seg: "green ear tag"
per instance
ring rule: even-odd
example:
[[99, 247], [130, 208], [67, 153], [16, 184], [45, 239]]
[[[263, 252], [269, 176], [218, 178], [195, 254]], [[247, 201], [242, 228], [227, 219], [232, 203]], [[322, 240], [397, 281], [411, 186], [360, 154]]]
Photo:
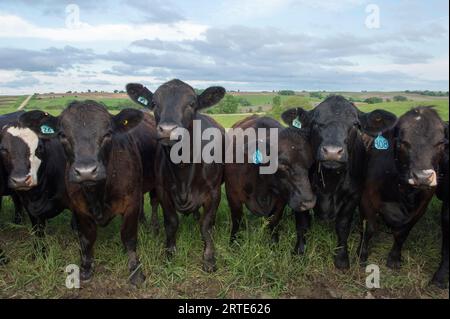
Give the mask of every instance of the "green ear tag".
[[55, 132], [52, 128], [46, 125], [42, 125], [40, 128], [42, 134], [54, 134]]
[[295, 118], [292, 123], [292, 126], [296, 128], [300, 129], [302, 128], [302, 124], [300, 120], [297, 118]]
[[138, 102], [142, 104], [147, 106], [148, 104], [148, 100], [145, 98], [141, 96], [139, 96], [137, 100]]

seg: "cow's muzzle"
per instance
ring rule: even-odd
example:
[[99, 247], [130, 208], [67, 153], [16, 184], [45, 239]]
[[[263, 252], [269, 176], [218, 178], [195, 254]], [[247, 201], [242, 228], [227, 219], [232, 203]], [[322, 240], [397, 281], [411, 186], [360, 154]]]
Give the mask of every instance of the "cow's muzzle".
[[73, 163], [69, 176], [69, 181], [77, 183], [95, 183], [103, 180], [106, 178], [105, 171], [103, 166], [97, 162], [87, 163], [81, 164]]
[[8, 185], [11, 189], [19, 191], [26, 191], [32, 188], [35, 184], [31, 175], [25, 175], [21, 176], [10, 176], [8, 181]]
[[408, 183], [413, 186], [420, 187], [432, 187], [437, 186], [437, 175], [435, 170], [433, 169], [428, 169], [424, 170], [411, 170], [409, 180], [408, 178]]

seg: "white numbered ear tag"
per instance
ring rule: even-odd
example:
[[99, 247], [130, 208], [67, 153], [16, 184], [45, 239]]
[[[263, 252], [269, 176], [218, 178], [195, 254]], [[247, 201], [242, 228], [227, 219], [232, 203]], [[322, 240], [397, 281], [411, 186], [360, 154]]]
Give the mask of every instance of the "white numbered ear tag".
[[138, 102], [142, 104], [147, 106], [148, 104], [148, 100], [145, 98], [141, 96], [139, 96], [137, 100]]
[[258, 165], [262, 163], [262, 155], [259, 149], [257, 149], [253, 155], [253, 163]]
[[378, 150], [385, 150], [389, 149], [389, 141], [384, 137], [380, 134], [381, 135], [378, 135], [374, 142], [374, 147]]
[[54, 134], [55, 132], [52, 128], [46, 125], [42, 125], [40, 128], [42, 134]]
[[297, 118], [295, 118], [292, 123], [292, 126], [296, 128], [300, 129], [302, 128], [302, 124], [300, 120]]

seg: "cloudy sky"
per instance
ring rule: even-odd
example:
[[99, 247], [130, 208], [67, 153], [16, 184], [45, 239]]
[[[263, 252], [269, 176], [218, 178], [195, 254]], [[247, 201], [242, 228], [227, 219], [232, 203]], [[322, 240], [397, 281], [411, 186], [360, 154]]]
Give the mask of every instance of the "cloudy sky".
[[173, 78], [179, 78], [201, 88], [211, 85], [222, 85], [231, 90], [270, 90], [285, 89], [308, 90], [382, 90], [386, 91], [412, 89], [448, 90], [449, 80], [449, 2], [445, 0], [321, 0], [117, 0], [103, 1], [81, 0], [0, 0], [0, 94], [94, 90], [122, 90], [127, 82], [138, 81], [153, 89], [162, 83]]

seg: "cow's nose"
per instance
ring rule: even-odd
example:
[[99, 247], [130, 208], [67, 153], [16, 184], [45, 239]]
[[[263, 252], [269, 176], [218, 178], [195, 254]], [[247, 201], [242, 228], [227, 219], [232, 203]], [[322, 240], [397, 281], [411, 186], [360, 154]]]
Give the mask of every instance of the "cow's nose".
[[179, 127], [175, 124], [166, 123], [162, 123], [157, 126], [157, 130], [158, 136], [160, 139], [166, 139], [170, 138], [171, 133], [177, 129]]
[[78, 165], [73, 167], [75, 177], [80, 181], [95, 181], [97, 178], [98, 169], [98, 165], [96, 164], [92, 164], [88, 165]]
[[335, 161], [337, 161], [341, 159], [344, 153], [344, 151], [343, 147], [335, 146], [323, 146], [322, 149], [322, 153], [324, 160]]
[[410, 180], [410, 184], [414, 185], [423, 186], [437, 186], [436, 173], [433, 169], [428, 169], [426, 170], [418, 170], [412, 171], [412, 179]]
[[31, 187], [32, 181], [31, 176], [27, 175], [23, 175], [25, 176], [10, 176], [9, 181], [9, 185], [12, 189], [16, 189], [27, 188]]
[[311, 198], [303, 201], [302, 202], [300, 206], [301, 211], [306, 211], [311, 209], [314, 208], [314, 207], [316, 203], [316, 198], [315, 196]]

